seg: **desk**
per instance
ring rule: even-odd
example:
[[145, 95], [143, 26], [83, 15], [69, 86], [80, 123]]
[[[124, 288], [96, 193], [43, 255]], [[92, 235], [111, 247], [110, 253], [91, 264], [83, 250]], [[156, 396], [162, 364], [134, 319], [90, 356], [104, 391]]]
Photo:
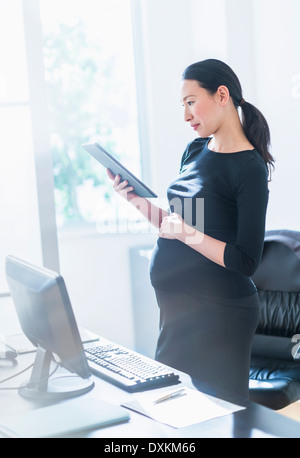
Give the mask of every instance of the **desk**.
[[[300, 437], [300, 423], [289, 419], [271, 410], [248, 401], [244, 401], [246, 408], [235, 413], [214, 419], [184, 428], [176, 429], [159, 423], [149, 418], [134, 412], [130, 411], [130, 421], [128, 422], [92, 431], [72, 435], [67, 437], [103, 438], [110, 439], [118, 438], [128, 439], [126, 443], [130, 443], [130, 438], [162, 438], [166, 439], [201, 438], [247, 438], [270, 437]], [[93, 377], [95, 384], [94, 389], [83, 396], [90, 397], [96, 397], [118, 405], [130, 400], [134, 395], [127, 392], [97, 377]], [[24, 412], [42, 405], [19, 397], [17, 390], [9, 391], [0, 391], [1, 415]], [[33, 362], [35, 354], [20, 355], [14, 362], [0, 360], [0, 376], [1, 380], [24, 369]], [[15, 387], [29, 378], [31, 370], [5, 383], [5, 386]], [[185, 386], [194, 386], [190, 378], [186, 374], [180, 373], [180, 379]], [[158, 397], [162, 389], [156, 389]]]

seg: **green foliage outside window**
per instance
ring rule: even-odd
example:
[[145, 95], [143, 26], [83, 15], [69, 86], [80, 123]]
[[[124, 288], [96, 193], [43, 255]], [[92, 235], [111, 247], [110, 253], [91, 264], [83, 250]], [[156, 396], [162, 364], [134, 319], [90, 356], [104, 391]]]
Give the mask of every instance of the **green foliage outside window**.
[[95, 166], [94, 160], [82, 149], [81, 145], [88, 142], [94, 137], [100, 137], [109, 151], [113, 151], [115, 147], [111, 129], [107, 127], [107, 122], [96, 101], [99, 90], [104, 91], [112, 91], [111, 76], [113, 72], [114, 62], [113, 56], [105, 61], [101, 60], [101, 44], [89, 43], [85, 23], [79, 22], [75, 27], [60, 23], [56, 24], [54, 28], [47, 30], [44, 36], [44, 56], [50, 118], [51, 144], [53, 156], [53, 166], [56, 206], [57, 215], [62, 223], [86, 221], [86, 215], [83, 215], [78, 200], [78, 187], [88, 182], [94, 188], [101, 186], [103, 199], [109, 201], [112, 191], [107, 182], [105, 171]]

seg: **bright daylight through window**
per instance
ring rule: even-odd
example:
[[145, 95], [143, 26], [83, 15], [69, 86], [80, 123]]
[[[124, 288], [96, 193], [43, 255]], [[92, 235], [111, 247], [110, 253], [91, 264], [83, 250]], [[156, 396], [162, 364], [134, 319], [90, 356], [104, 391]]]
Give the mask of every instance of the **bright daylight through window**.
[[44, 60], [50, 121], [51, 148], [53, 156], [53, 166], [57, 222], [58, 228], [93, 222], [100, 231], [116, 218], [116, 212], [120, 212], [120, 204], [113, 192], [112, 183], [107, 179], [106, 170], [82, 149], [81, 144], [97, 141], [118, 158], [134, 173], [140, 176], [140, 156], [138, 132], [136, 90], [131, 18], [131, 0], [40, 0], [40, 4], [44, 46]]

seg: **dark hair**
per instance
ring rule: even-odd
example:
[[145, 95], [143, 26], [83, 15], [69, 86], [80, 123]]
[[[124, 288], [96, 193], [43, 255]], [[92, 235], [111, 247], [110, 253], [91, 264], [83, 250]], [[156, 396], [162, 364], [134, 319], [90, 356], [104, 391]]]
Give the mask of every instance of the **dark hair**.
[[257, 108], [248, 102], [244, 100], [241, 85], [239, 79], [230, 67], [223, 62], [215, 59], [209, 59], [195, 63], [186, 68], [182, 76], [183, 79], [196, 80], [202, 88], [206, 89], [210, 94], [215, 94], [219, 86], [223, 85], [227, 87], [234, 104], [236, 108], [241, 107], [241, 121], [246, 136], [249, 141], [256, 149], [262, 157], [271, 177], [271, 170], [274, 166], [275, 161], [269, 151], [270, 143], [270, 132], [268, 124], [265, 118]]

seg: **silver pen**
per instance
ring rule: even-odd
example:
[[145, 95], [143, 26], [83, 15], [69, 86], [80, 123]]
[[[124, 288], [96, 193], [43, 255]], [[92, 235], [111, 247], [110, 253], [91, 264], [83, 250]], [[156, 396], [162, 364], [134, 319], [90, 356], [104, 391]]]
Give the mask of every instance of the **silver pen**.
[[154, 404], [157, 404], [165, 401], [171, 399], [176, 398], [182, 396], [186, 394], [186, 392], [184, 388], [177, 390], [167, 394], [161, 397], [154, 401]]

